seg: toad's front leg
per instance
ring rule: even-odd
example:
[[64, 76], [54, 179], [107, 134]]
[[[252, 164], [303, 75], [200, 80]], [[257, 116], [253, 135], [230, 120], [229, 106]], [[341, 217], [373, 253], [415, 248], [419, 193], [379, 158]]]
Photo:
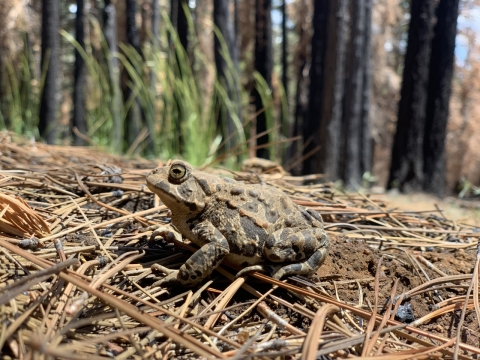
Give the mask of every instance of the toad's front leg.
[[214, 269], [218, 267], [222, 261], [229, 252], [229, 246], [225, 237], [209, 222], [205, 221], [196, 225], [192, 230], [193, 233], [204, 245], [198, 250], [181, 266], [179, 270], [170, 271], [167, 277], [159, 281], [156, 285], [162, 285], [164, 286], [177, 284], [192, 285], [199, 282], [212, 273]]

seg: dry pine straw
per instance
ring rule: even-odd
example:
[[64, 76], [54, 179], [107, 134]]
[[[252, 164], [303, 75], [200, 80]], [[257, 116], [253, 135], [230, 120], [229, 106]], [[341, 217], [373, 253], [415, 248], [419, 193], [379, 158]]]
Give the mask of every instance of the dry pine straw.
[[[92, 149], [48, 146], [13, 138], [10, 134], [0, 132], [0, 352], [4, 358], [30, 359], [45, 355], [49, 358], [94, 359], [115, 356], [119, 359], [134, 358], [291, 358], [314, 359], [322, 356], [397, 359], [437, 357], [468, 358], [480, 353], [480, 349], [461, 338], [466, 315], [474, 313], [479, 320], [478, 287], [479, 256], [467, 267], [474, 270], [474, 274], [448, 275], [424, 258], [422, 252], [477, 249], [478, 235], [477, 229], [445, 219], [440, 211], [435, 214], [386, 210], [386, 205], [362, 194], [345, 194], [334, 191], [327, 185], [301, 185], [306, 179], [288, 176], [278, 167], [258, 176], [250, 172], [236, 173], [236, 177], [245, 181], [264, 182], [282, 189], [298, 203], [319, 211], [333, 240], [346, 243], [356, 240], [378, 254], [372, 271], [374, 276], [364, 279], [326, 276], [310, 279], [298, 277], [277, 281], [266, 275], [257, 273], [235, 279], [236, 268], [223, 264], [209, 280], [196, 287], [167, 290], [154, 286], [158, 276], [150, 266], [155, 263], [173, 268], [180, 265], [193, 249], [186, 240], [170, 244], [163, 240], [148, 242], [153, 226], [168, 221], [168, 210], [144, 187], [145, 174], [160, 163], [143, 160], [132, 160], [110, 156]], [[399, 290], [399, 280], [385, 275], [383, 262], [393, 258], [398, 262], [409, 261], [409, 270], [422, 274], [419, 286]], [[432, 310], [409, 325], [396, 322], [395, 315], [398, 307], [410, 298], [433, 302]], [[446, 314], [454, 315], [457, 320], [449, 338], [427, 330], [424, 325]], [[356, 286], [357, 299], [342, 297], [349, 286]]]

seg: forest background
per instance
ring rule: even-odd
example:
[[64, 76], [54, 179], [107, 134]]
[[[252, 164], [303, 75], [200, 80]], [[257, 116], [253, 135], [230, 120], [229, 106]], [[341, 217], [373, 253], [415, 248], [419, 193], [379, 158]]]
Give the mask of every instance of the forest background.
[[294, 174], [322, 173], [352, 188], [378, 186], [406, 191], [422, 190], [442, 195], [449, 193], [479, 193], [480, 177], [480, 5], [477, 0], [179, 0], [1, 0], [0, 5], [0, 127], [50, 143], [100, 146], [114, 152], [168, 159], [179, 156], [198, 166], [220, 161], [231, 167], [246, 157], [259, 156], [279, 161]]

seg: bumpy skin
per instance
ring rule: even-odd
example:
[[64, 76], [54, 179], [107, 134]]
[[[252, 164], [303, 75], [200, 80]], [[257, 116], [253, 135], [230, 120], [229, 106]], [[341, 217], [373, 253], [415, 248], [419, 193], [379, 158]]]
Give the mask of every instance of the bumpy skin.
[[257, 270], [267, 265], [275, 269], [272, 277], [279, 279], [283, 276], [294, 274], [310, 276], [316, 272], [328, 254], [329, 240], [324, 230], [321, 216], [316, 212], [297, 205], [281, 191], [271, 186], [245, 184], [231, 179], [219, 177], [196, 170], [186, 162], [176, 160], [169, 166], [157, 168], [147, 176], [147, 184], [150, 190], [157, 194], [165, 205], [169, 207], [172, 213], [172, 223], [182, 234], [200, 247], [178, 271], [173, 271], [162, 281], [163, 285], [179, 282], [183, 284], [194, 284], [205, 278], [225, 259], [244, 268], [241, 273], [251, 270]]

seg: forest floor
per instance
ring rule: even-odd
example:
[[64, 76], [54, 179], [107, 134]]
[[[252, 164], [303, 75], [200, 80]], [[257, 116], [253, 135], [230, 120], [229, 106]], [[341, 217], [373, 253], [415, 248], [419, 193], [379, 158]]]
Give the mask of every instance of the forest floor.
[[[223, 264], [211, 279], [193, 288], [164, 289], [154, 284], [162, 275], [150, 266], [155, 263], [174, 268], [185, 262], [192, 250], [188, 241], [149, 241], [153, 226], [168, 221], [168, 211], [144, 185], [145, 175], [160, 162], [116, 157], [88, 148], [54, 147], [29, 142], [0, 132], [0, 324], [0, 352], [4, 358], [21, 359], [41, 354], [56, 358], [165, 358], [305, 358], [343, 358], [351, 354], [389, 359], [435, 357], [467, 359], [480, 356], [480, 337], [478, 297], [479, 282], [473, 271], [478, 266], [477, 247], [480, 231], [476, 203], [449, 199], [443, 201], [421, 194], [407, 196], [393, 193], [380, 195], [348, 194], [336, 192], [329, 184], [314, 184], [319, 177], [291, 177], [279, 167], [259, 175], [266, 183], [284, 190], [296, 203], [312, 208], [322, 214], [331, 241], [329, 257], [312, 280], [295, 276], [280, 282], [260, 273], [235, 279], [236, 267]], [[235, 173], [235, 177], [248, 182], [259, 182], [259, 177], [247, 171]]]

